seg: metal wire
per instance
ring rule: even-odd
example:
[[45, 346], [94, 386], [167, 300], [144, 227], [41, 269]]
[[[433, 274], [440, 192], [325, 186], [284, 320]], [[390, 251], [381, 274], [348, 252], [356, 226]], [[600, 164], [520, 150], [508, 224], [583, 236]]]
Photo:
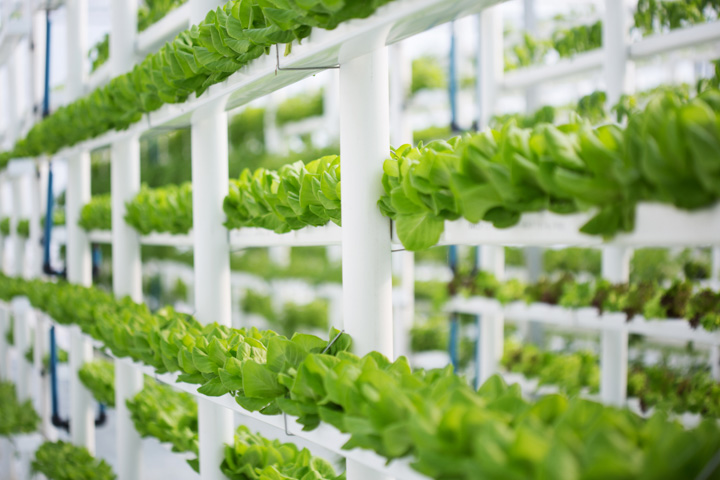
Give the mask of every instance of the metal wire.
[[281, 67], [280, 64], [279, 48], [279, 44], [276, 44], [276, 63], [275, 74], [277, 77], [278, 71], [297, 71], [318, 70], [335, 69], [339, 69], [340, 65], [337, 64], [328, 66], [322, 66], [300, 67]]

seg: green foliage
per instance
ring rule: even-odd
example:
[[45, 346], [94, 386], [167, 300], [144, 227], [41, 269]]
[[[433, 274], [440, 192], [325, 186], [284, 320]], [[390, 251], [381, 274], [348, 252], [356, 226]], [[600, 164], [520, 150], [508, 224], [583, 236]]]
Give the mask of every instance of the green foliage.
[[421, 143], [426, 144], [435, 140], [447, 140], [453, 136], [453, 132], [450, 126], [434, 126], [413, 132], [413, 143], [416, 145]]
[[83, 206], [78, 223], [81, 227], [87, 231], [96, 230], [111, 230], [112, 226], [111, 203], [111, 196], [107, 194], [92, 197], [89, 203]]
[[5, 162], [12, 157], [36, 156], [43, 153], [53, 154], [66, 146], [73, 145], [111, 130], [123, 130], [141, 119], [143, 114], [157, 110], [166, 103], [184, 103], [191, 94], [202, 95], [211, 85], [221, 82], [253, 60], [269, 52], [274, 45], [285, 44], [288, 51], [294, 41], [308, 37], [313, 28], [332, 29], [351, 18], [365, 18], [390, 0], [319, 2], [289, 3], [281, 1], [233, 0], [207, 14], [200, 24], [182, 32], [171, 42], [167, 43], [157, 52], [149, 55], [129, 73], [114, 78], [88, 95], [60, 108], [33, 127], [26, 137], [17, 142], [11, 154], [4, 154], [0, 159]]
[[586, 121], [556, 127], [545, 123], [527, 130], [508, 123], [501, 131], [494, 130], [455, 138], [447, 142], [437, 141], [415, 148], [405, 145], [391, 152], [391, 158], [385, 161], [383, 180], [384, 194], [378, 203], [383, 214], [395, 221], [398, 238], [408, 250], [421, 250], [437, 243], [444, 229], [444, 221], [462, 217], [471, 222], [489, 221], [498, 229], [517, 225], [523, 213], [547, 210], [561, 215], [593, 208], [595, 213], [579, 231], [608, 238], [616, 234], [633, 231], [636, 204], [641, 201], [659, 202], [690, 210], [711, 206], [720, 195], [720, 176], [714, 167], [716, 154], [720, 149], [720, 92], [708, 91], [687, 102], [669, 93], [653, 99], [642, 113], [631, 116], [626, 129], [611, 125], [592, 128]]
[[17, 228], [17, 233], [19, 237], [24, 238], [28, 238], [30, 233], [29, 231], [30, 229], [29, 219], [22, 219], [18, 221]]
[[97, 401], [109, 407], [115, 407], [115, 372], [113, 362], [105, 360], [97, 360], [84, 363], [78, 373], [79, 379]]
[[[127, 401], [127, 406], [136, 429], [142, 437], [153, 437], [164, 443], [172, 444], [172, 452], [189, 452], [198, 455], [199, 444], [198, 435], [198, 418], [197, 405], [192, 395], [182, 392], [175, 391], [172, 387], [158, 383], [146, 377], [143, 390]], [[198, 459], [187, 460], [191, 467], [198, 471]]]
[[[687, 371], [683, 371], [669, 367], [663, 363], [647, 367], [638, 363], [633, 365], [628, 373], [627, 396], [640, 399], [641, 408], [645, 411], [652, 407], [664, 412], [673, 412], [681, 414], [687, 412], [700, 414], [708, 418], [720, 418], [720, 385], [704, 367], [700, 369], [693, 367]], [[511, 340], [506, 340], [502, 362], [503, 366], [509, 371], [521, 374], [528, 378], [538, 378], [541, 385], [553, 385], [571, 395], [578, 394], [583, 388], [587, 388], [591, 394], [599, 391], [599, 359], [595, 354], [586, 351], [572, 352], [556, 352], [542, 351], [533, 345], [523, 345]]]
[[10, 218], [8, 217], [4, 217], [0, 222], [0, 233], [4, 236], [9, 236], [10, 234]]
[[447, 87], [447, 82], [446, 73], [436, 57], [424, 56], [412, 60], [412, 67], [411, 92], [413, 95], [422, 90], [428, 90], [443, 89]]
[[491, 119], [491, 126], [497, 129], [501, 129], [504, 125], [514, 121], [516, 125], [522, 128], [531, 128], [542, 123], [554, 123], [557, 113], [556, 107], [548, 106], [544, 106], [531, 114], [512, 113], [508, 114], [494, 115]]
[[448, 286], [445, 282], [429, 280], [431, 281], [416, 281], [414, 286], [415, 296], [415, 300], [426, 300], [430, 301], [434, 311], [439, 310], [446, 304], [450, 297]]
[[720, 384], [712, 378], [709, 372], [704, 369], [692, 369], [688, 371], [681, 371], [662, 364], [654, 366], [646, 366], [636, 365], [632, 366], [628, 374], [628, 396], [639, 398], [642, 409], [646, 410], [652, 407], [664, 411], [700, 413], [703, 417], [720, 418]]
[[[68, 352], [62, 348], [58, 348], [56, 353], [57, 355], [57, 363], [67, 363], [69, 358], [68, 356]], [[30, 363], [34, 363], [34, 347], [32, 344], [25, 353], [25, 359]], [[42, 362], [44, 368], [47, 369], [49, 368], [50, 360], [50, 356], [49, 352], [44, 355]]]
[[192, 200], [192, 186], [189, 182], [182, 185], [170, 185], [160, 188], [150, 189], [144, 185], [136, 196], [126, 204], [126, 210], [125, 221], [142, 235], [147, 235], [154, 232], [176, 234], [187, 234], [192, 228], [193, 221]]
[[566, 272], [575, 274], [583, 272], [598, 276], [601, 272], [601, 251], [597, 249], [587, 248], [571, 247], [558, 250], [547, 249], [543, 253], [543, 263], [545, 272]]
[[229, 480], [252, 480], [256, 479], [279, 480], [289, 479], [326, 480], [334, 480], [338, 478], [332, 466], [326, 461], [317, 457], [313, 457], [307, 449], [300, 450], [292, 443], [281, 444], [278, 440], [268, 440], [256, 434], [251, 433], [247, 427], [241, 425], [237, 430], [234, 439], [234, 445], [225, 445], [225, 454], [221, 469]]
[[715, 0], [639, 0], [634, 17], [635, 28], [639, 30], [644, 35], [676, 29], [717, 19], [720, 12], [720, 3]]
[[549, 42], [536, 39], [531, 35], [524, 31], [522, 42], [512, 46], [510, 50], [505, 52], [504, 59], [505, 67], [505, 71], [508, 71], [542, 62], [543, 59], [548, 52], [550, 48]]
[[116, 476], [109, 465], [105, 461], [94, 458], [85, 448], [76, 446], [70, 443], [61, 441], [53, 442], [48, 441], [42, 444], [35, 453], [31, 466], [33, 472], [44, 475], [49, 480], [115, 480]]
[[526, 261], [524, 251], [522, 248], [514, 247], [504, 247], [505, 261], [505, 266], [523, 267], [526, 265]]
[[234, 148], [242, 147], [246, 156], [248, 150], [253, 153], [265, 152], [264, 125], [265, 109], [261, 108], [247, 107], [240, 113], [232, 117], [229, 123], [229, 141]]
[[589, 25], [580, 25], [554, 31], [552, 35], [552, 48], [563, 58], [570, 57], [588, 51], [597, 49], [602, 47], [602, 21], [599, 20]]
[[238, 180], [231, 180], [230, 191], [224, 202], [223, 207], [227, 217], [225, 224], [230, 230], [245, 227], [259, 227], [283, 233], [309, 226], [322, 226], [332, 221], [340, 226], [340, 159], [336, 156], [326, 156], [305, 165], [300, 161], [282, 167], [277, 171], [259, 169], [252, 173], [247, 169], [243, 171]]
[[321, 116], [324, 110], [324, 95], [322, 90], [309, 94], [304, 94], [289, 98], [278, 105], [276, 113], [276, 124], [280, 126], [312, 117]]
[[251, 313], [259, 315], [266, 319], [270, 325], [281, 333], [290, 336], [297, 331], [320, 329], [327, 329], [329, 321], [328, 314], [328, 302], [323, 299], [317, 299], [305, 304], [297, 304], [293, 302], [284, 303], [281, 312], [276, 312], [272, 304], [272, 299], [270, 295], [264, 295], [247, 288], [241, 303], [242, 310], [247, 313]]
[[523, 345], [510, 340], [506, 340], [501, 364], [509, 371], [522, 374], [528, 378], [537, 378], [540, 385], [555, 385], [562, 391], [570, 395], [578, 395], [583, 388], [588, 388], [591, 394], [599, 392], [600, 376], [599, 360], [593, 352], [583, 351], [572, 353], [559, 353], [541, 350], [533, 345]]
[[88, 54], [88, 57], [91, 62], [91, 67], [90, 72], [93, 73], [109, 60], [109, 41], [110, 39], [109, 34], [105, 34], [102, 39], [94, 45], [93, 45]]
[[17, 396], [15, 386], [12, 382], [4, 381], [0, 381], [0, 437], [10, 437], [14, 435], [31, 433], [36, 431], [40, 422], [40, 418], [29, 399], [21, 403]]
[[[688, 430], [658, 414], [647, 422], [631, 413], [578, 398], [548, 396], [533, 404], [523, 399], [518, 386], [507, 387], [499, 377], [492, 377], [476, 392], [450, 369], [412, 372], [405, 357], [392, 362], [375, 351], [362, 357], [348, 353], [350, 338], [342, 334], [333, 345], [315, 336], [295, 334], [292, 340], [269, 331], [234, 329], [215, 324], [201, 326], [192, 318], [166, 309], [155, 314], [127, 299], [115, 299], [102, 291], [73, 285], [0, 277], [0, 298], [7, 299], [24, 293], [33, 305], [61, 323], [74, 323], [117, 355], [150, 365], [158, 372], [180, 372], [179, 380], [202, 385], [198, 391], [205, 396], [217, 396], [232, 392], [236, 401], [244, 408], [266, 414], [286, 413], [298, 417], [307, 430], [317, 427], [322, 420], [351, 435], [345, 448], [368, 448], [389, 459], [413, 455], [417, 471], [436, 479], [471, 479], [502, 472], [502, 478], [558, 478], [558, 454], [567, 468], [562, 478], [627, 478], [652, 479], [662, 475], [672, 478], [695, 477], [720, 447], [720, 428], [713, 421]], [[66, 453], [62, 462], [55, 457], [42, 463], [56, 469], [86, 465], [88, 460], [69, 462], [74, 452]], [[99, 469], [94, 464], [93, 473], [70, 478], [97, 478]], [[608, 439], [583, 444], [577, 438]], [[679, 444], [683, 446], [683, 457], [676, 455]]]
[[568, 274], [552, 279], [544, 277], [535, 283], [526, 285], [515, 279], [503, 282], [498, 281], [492, 274], [483, 271], [473, 274], [456, 275], [449, 287], [457, 293], [495, 298], [503, 304], [514, 301], [539, 302], [571, 308], [596, 307], [600, 312], [625, 312], [628, 322], [636, 315], [642, 315], [648, 319], [687, 319], [694, 329], [701, 325], [710, 332], [719, 329], [718, 313], [720, 304], [720, 292], [716, 293], [708, 289], [695, 292], [691, 282], [676, 281], [668, 288], [663, 288], [656, 282], [643, 282], [627, 284], [612, 284], [605, 280], [596, 280], [588, 282], [577, 282]]
[[[146, 0], [139, 5], [137, 19], [138, 31], [143, 31], [166, 15], [169, 11], [184, 3], [187, 0]], [[94, 45], [91, 49], [88, 55], [92, 63], [91, 68], [91, 72], [95, 71], [109, 59], [109, 34], [105, 34], [103, 39]]]

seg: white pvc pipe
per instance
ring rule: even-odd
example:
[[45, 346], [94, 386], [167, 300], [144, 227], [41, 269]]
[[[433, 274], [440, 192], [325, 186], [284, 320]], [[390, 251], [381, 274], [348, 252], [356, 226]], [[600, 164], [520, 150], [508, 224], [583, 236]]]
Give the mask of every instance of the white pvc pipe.
[[137, 37], [137, 18], [138, 0], [111, 0], [111, 27], [109, 47], [110, 58], [109, 60], [112, 78], [131, 70], [135, 60], [135, 41]]
[[69, 102], [82, 96], [84, 92], [84, 88], [88, 75], [87, 69], [85, 65], [87, 53], [87, 35], [88, 15], [87, 0], [66, 0], [67, 60], [67, 75], [65, 83], [65, 91]]
[[479, 43], [477, 51], [477, 82], [476, 86], [477, 116], [478, 129], [481, 130], [488, 127], [491, 118], [494, 113], [497, 96], [500, 90], [499, 85], [502, 80], [503, 70], [503, 43], [502, 12], [496, 5], [485, 9], [478, 15], [479, 37]]
[[24, 277], [25, 240], [18, 235], [17, 228], [23, 214], [23, 177], [15, 177], [11, 179], [13, 204], [10, 221], [10, 236], [12, 243], [12, 275], [20, 277]]
[[[231, 300], [228, 232], [223, 225], [225, 218], [222, 206], [228, 191], [228, 157], [227, 114], [224, 110], [226, 99], [220, 99], [193, 113], [191, 134], [194, 238], [195, 306], [197, 319], [204, 324], [215, 322], [229, 327], [231, 323]], [[203, 399], [198, 400], [200, 476], [202, 480], [225, 480], [224, 476], [219, 467], [224, 457], [224, 444], [233, 442], [233, 416], [232, 411]]]
[[720, 246], [714, 246], [712, 249], [711, 272], [710, 279], [715, 285], [716, 289], [720, 283]]
[[[393, 358], [392, 286], [390, 221], [378, 211], [377, 200], [382, 194], [381, 178], [383, 162], [389, 155], [389, 127], [388, 56], [386, 46], [343, 64], [340, 70], [340, 117], [341, 163], [343, 174], [342, 194], [343, 302], [345, 331], [352, 336], [355, 353], [362, 356], [374, 350]], [[360, 463], [347, 460], [347, 480], [367, 480], [384, 478]]]
[[[66, 199], [67, 231], [67, 279], [72, 283], [87, 286], [92, 285], [92, 269], [90, 245], [86, 233], [77, 225], [82, 207], [90, 198], [90, 160], [89, 153], [83, 152], [68, 158], [68, 178]], [[92, 345], [78, 327], [72, 327], [70, 332], [71, 346], [69, 353], [69, 361], [71, 370], [70, 385], [70, 405], [71, 439], [74, 444], [86, 447], [93, 453], [95, 446], [93, 399], [79, 380], [77, 373], [84, 363], [92, 359]]]
[[[501, 358], [503, 354], [504, 338], [504, 317], [502, 313], [482, 315], [478, 324], [480, 340], [476, 361], [480, 385], [493, 375], [498, 373]], [[500, 281], [504, 280], [505, 260], [504, 247], [483, 245], [479, 247], [480, 251], [478, 262], [479, 269], [492, 274]]]
[[31, 398], [31, 383], [32, 371], [31, 364], [25, 359], [25, 353], [30, 345], [30, 340], [29, 336], [30, 328], [29, 324], [30, 320], [30, 307], [29, 300], [25, 297], [17, 297], [12, 300], [14, 323], [14, 342], [18, 357], [19, 370], [17, 380], [17, 394], [20, 401], [24, 401]]
[[[536, 36], [537, 34], [537, 19], [535, 9], [535, 0], [523, 0], [523, 21], [525, 31], [531, 35]], [[526, 105], [526, 113], [531, 114], [540, 107], [539, 85], [533, 85], [528, 87], [525, 93]], [[498, 48], [501, 56], [504, 52], [502, 51], [503, 45], [500, 45]]]
[[[601, 336], [601, 348], [600, 365], [601, 369], [600, 390], [600, 397], [604, 403], [617, 406], [625, 405], [627, 395], [628, 349], [628, 333], [626, 329], [619, 329], [615, 330], [603, 329]], [[619, 246], [604, 246], [602, 254], [602, 277], [614, 283], [624, 283], [629, 281], [629, 267], [632, 250], [628, 248]]]
[[346, 331], [352, 336], [356, 353], [362, 355], [375, 350], [392, 358], [392, 290], [390, 224], [377, 208], [377, 200], [382, 194], [382, 164], [389, 154], [389, 142], [387, 48], [381, 48], [372, 53], [362, 56], [342, 65], [340, 72], [341, 161], [344, 178], [353, 180], [343, 182], [342, 229], [343, 263], [344, 323]]
[[[140, 241], [139, 235], [124, 219], [126, 208], [125, 204], [137, 194], [140, 188], [140, 146], [137, 136], [129, 136], [114, 143], [111, 148], [111, 174], [113, 291], [118, 296], [129, 296], [136, 302], [142, 302], [142, 279]], [[115, 360], [115, 399], [117, 420], [118, 480], [132, 480], [141, 478], [142, 453], [140, 436], [134, 426], [126, 401], [134, 397], [143, 387], [143, 376], [140, 371], [121, 361]]]
[[41, 242], [42, 234], [41, 230], [42, 204], [41, 200], [42, 196], [41, 168], [39, 164], [35, 173], [31, 176], [30, 181], [31, 205], [29, 220], [29, 243], [31, 255], [31, 260], [28, 271], [30, 278], [34, 278], [39, 277], [42, 273], [42, 251]]
[[412, 144], [413, 140], [413, 134], [412, 129], [407, 112], [407, 104], [411, 86], [412, 70], [412, 64], [407, 55], [404, 42], [399, 42], [389, 47], [389, 51], [390, 61], [393, 67], [390, 71], [390, 117], [391, 127], [390, 132], [391, 146], [398, 147], [404, 144]]
[[629, 61], [629, 14], [624, 0], [606, 0], [605, 10], [603, 22], [603, 53], [605, 57], [604, 64], [604, 73], [606, 81], [607, 99], [607, 106], [613, 106], [618, 102], [623, 93], [631, 93], [633, 84], [632, 66]]

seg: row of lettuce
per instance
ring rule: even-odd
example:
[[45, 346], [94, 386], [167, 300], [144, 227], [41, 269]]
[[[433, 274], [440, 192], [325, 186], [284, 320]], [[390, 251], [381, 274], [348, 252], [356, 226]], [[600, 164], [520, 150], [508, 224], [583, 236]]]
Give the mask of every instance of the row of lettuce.
[[309, 37], [312, 28], [331, 29], [350, 19], [367, 17], [390, 0], [342, 0], [338, 2], [317, 1], [290, 4], [283, 1], [231, 0], [221, 7], [209, 12], [203, 21], [182, 32], [171, 42], [165, 44], [158, 52], [150, 54], [130, 72], [114, 78], [88, 95], [60, 108], [31, 129], [27, 136], [16, 143], [12, 151], [3, 153], [0, 159], [4, 164], [11, 158], [37, 156], [44, 153], [52, 154], [64, 147], [73, 145], [112, 130], [121, 130], [140, 120], [144, 114], [154, 111], [166, 104], [184, 103], [192, 93], [199, 96], [211, 86], [221, 82], [256, 58], [269, 53], [277, 44], [285, 44], [287, 53], [293, 42]]
[[[505, 52], [505, 71], [543, 63], [548, 56], [556, 55], [561, 58], [567, 58], [585, 52], [601, 48], [603, 44], [603, 22], [599, 20], [592, 23], [571, 26], [554, 30], [548, 38], [536, 38], [528, 32], [524, 32], [520, 41]], [[703, 23], [717, 21], [720, 14], [720, 4], [715, 0], [639, 0], [633, 16], [633, 30], [644, 36], [656, 33], [662, 33]]]
[[[627, 388], [627, 397], [639, 399], [641, 410], [646, 411], [653, 408], [681, 413], [689, 412], [699, 414], [705, 417], [720, 418], [720, 385], [705, 368], [693, 368], [686, 372], [662, 364], [647, 366], [638, 363], [631, 365], [628, 373]], [[538, 379], [538, 385], [555, 386], [569, 394], [577, 394], [586, 389], [591, 394], [599, 392], [600, 376], [599, 359], [594, 352], [584, 350], [573, 352], [556, 352], [543, 350], [532, 344], [524, 345], [512, 340], [506, 340], [502, 361], [503, 367], [509, 371], [521, 374], [530, 379]]]
[[[224, 460], [219, 467], [228, 478], [239, 480], [276, 479], [334, 480], [344, 478], [344, 474], [338, 476], [329, 462], [317, 457], [313, 457], [307, 449], [300, 450], [292, 443], [282, 444], [252, 433], [242, 425], [236, 432], [233, 443], [225, 446]], [[134, 397], [126, 402], [133, 422], [141, 437], [152, 437], [171, 445], [172, 451], [195, 455], [187, 462], [195, 471], [199, 471], [198, 454], [198, 416], [196, 402], [192, 396], [146, 378], [144, 388]], [[31, 464], [32, 471], [43, 475], [50, 480], [114, 480], [116, 476], [109, 465], [103, 460], [93, 458], [87, 450], [63, 441], [52, 442], [47, 441], [37, 449]], [[0, 381], [0, 437], [11, 437], [36, 432], [40, 423], [40, 418], [34, 409], [31, 401], [19, 402], [13, 383]], [[98, 401], [114, 407], [114, 367], [110, 361], [98, 360], [84, 365], [79, 374], [83, 383]]]
[[[412, 147], [405, 145], [393, 150], [384, 165], [383, 183], [384, 193], [378, 203], [381, 212], [395, 222], [398, 238], [408, 250], [424, 250], [438, 243], [446, 222], [462, 218], [470, 222], [488, 221], [498, 228], [515, 226], [525, 213], [549, 211], [559, 214], [592, 212], [591, 218], [579, 231], [608, 238], [634, 229], [636, 209], [639, 202], [658, 202], [689, 211], [713, 206], [720, 195], [720, 175], [716, 168], [720, 139], [720, 91], [711, 88], [691, 100], [676, 92], [666, 92], [651, 99], [645, 108], [630, 115], [626, 128], [613, 125], [594, 127], [580, 119], [558, 127], [544, 122], [525, 129], [510, 121], [502, 128]], [[282, 233], [310, 226], [321, 226], [331, 222], [341, 225], [341, 181], [339, 157], [330, 155], [308, 163], [296, 162], [276, 170], [243, 171], [238, 180], [232, 180], [224, 204], [227, 228], [258, 227]], [[192, 229], [192, 193], [190, 184], [143, 191], [127, 205], [126, 221], [141, 233], [164, 232], [183, 235]], [[82, 211], [80, 223], [86, 230], [110, 229], [110, 197], [95, 198]]]
[[603, 279], [594, 279], [587, 281], [578, 281], [568, 274], [554, 278], [545, 277], [534, 283], [526, 284], [519, 280], [498, 281], [491, 273], [485, 271], [455, 276], [448, 289], [450, 295], [478, 296], [496, 299], [503, 304], [516, 301], [531, 303], [541, 303], [575, 309], [594, 307], [601, 313], [607, 312], [622, 313], [629, 322], [639, 315], [649, 320], [676, 319], [686, 319], [693, 328], [701, 327], [708, 331], [720, 330], [720, 293], [710, 288], [700, 288], [696, 282], [676, 280], [669, 286], [665, 287], [655, 282], [644, 282], [615, 284]]
[[315, 429], [322, 421], [352, 435], [346, 447], [368, 448], [389, 459], [412, 456], [414, 469], [436, 479], [478, 478], [587, 478], [591, 471], [598, 478], [650, 478], [697, 475], [720, 446], [720, 427], [709, 419], [690, 431], [659, 413], [646, 421], [625, 410], [601, 405], [584, 399], [551, 394], [534, 403], [524, 400], [518, 386], [507, 386], [498, 376], [490, 379], [476, 392], [450, 369], [412, 372], [404, 357], [392, 362], [375, 351], [362, 357], [349, 353], [350, 338], [341, 334], [334, 342], [298, 333], [290, 339], [268, 331], [230, 329], [216, 324], [201, 326], [194, 318], [166, 309], [155, 314], [127, 299], [116, 299], [100, 290], [61, 283], [48, 283], [1, 277], [0, 297], [6, 300], [18, 295], [27, 295], [34, 307], [46, 312], [59, 322], [76, 324], [118, 357], [127, 357], [153, 367], [157, 372], [178, 372], [180, 380], [199, 385], [198, 393], [209, 396], [230, 394], [243, 408], [271, 416], [283, 412], [298, 417], [306, 429]]

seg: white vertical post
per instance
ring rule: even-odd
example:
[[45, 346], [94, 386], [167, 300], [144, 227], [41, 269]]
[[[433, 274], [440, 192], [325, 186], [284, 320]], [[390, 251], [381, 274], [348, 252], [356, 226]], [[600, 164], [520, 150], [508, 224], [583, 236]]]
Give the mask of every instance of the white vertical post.
[[[537, 21], [535, 9], [535, 0], [523, 0], [523, 18], [524, 28], [527, 33], [534, 36], [537, 35]], [[526, 103], [526, 113], [531, 114], [540, 107], [539, 102], [539, 85], [532, 85], [526, 89], [525, 95]]]
[[[481, 385], [491, 376], [498, 373], [500, 361], [503, 355], [504, 337], [504, 318], [502, 313], [482, 315], [478, 323], [479, 347], [476, 353], [477, 385]], [[480, 247], [478, 262], [479, 270], [491, 273], [498, 279], [502, 281], [504, 277], [505, 263], [504, 247], [484, 245]]]
[[[81, 152], [68, 158], [67, 208], [67, 260], [68, 280], [73, 283], [88, 286], [92, 284], [92, 273], [90, 245], [86, 234], [77, 224], [82, 207], [90, 198], [90, 161], [88, 152]], [[92, 359], [92, 345], [76, 325], [70, 328], [70, 344], [69, 359], [71, 371], [70, 386], [70, 405], [71, 439], [74, 444], [88, 448], [91, 453], [95, 451], [95, 441], [93, 401], [92, 397], [79, 380], [77, 373], [84, 363]], [[66, 0], [67, 34], [67, 70], [66, 89], [70, 101], [82, 96], [87, 75], [84, 63], [86, 54], [87, 8], [87, 0]]]
[[30, 363], [26, 360], [25, 355], [30, 343], [29, 336], [30, 305], [27, 297], [15, 297], [12, 302], [12, 306], [14, 318], [14, 342], [19, 359], [19, 370], [17, 380], [17, 395], [21, 402], [31, 398], [30, 380], [32, 371]]
[[712, 248], [711, 271], [710, 278], [714, 288], [716, 289], [720, 288], [720, 246], [715, 246]]
[[629, 16], [625, 0], [606, 0], [603, 24], [603, 46], [605, 59], [604, 68], [604, 73], [606, 81], [607, 99], [607, 107], [613, 106], [619, 101], [622, 93], [632, 93], [634, 80], [633, 67], [629, 60], [628, 52], [629, 42]]
[[499, 91], [498, 86], [503, 74], [503, 34], [501, 9], [497, 6], [485, 8], [478, 16], [479, 30], [479, 43], [477, 51], [477, 92], [476, 96], [477, 106], [477, 121], [479, 131], [487, 128], [495, 109], [495, 105]]
[[720, 381], [720, 345], [715, 344], [710, 347], [710, 354], [711, 372], [712, 378], [716, 381]]
[[[136, 195], [140, 188], [140, 150], [139, 141], [136, 136], [130, 136], [115, 142], [111, 148], [112, 239], [113, 263], [113, 290], [117, 296], [129, 296], [137, 302], [142, 302], [142, 284], [140, 242], [138, 233], [124, 221], [126, 203]], [[143, 388], [143, 377], [141, 372], [124, 362], [115, 361], [115, 397], [117, 420], [118, 480], [129, 480], [141, 478], [141, 439], [135, 428], [125, 401], [132, 398]]]
[[[604, 329], [601, 335], [601, 348], [600, 365], [601, 369], [600, 392], [601, 400], [605, 403], [618, 406], [624, 405], [627, 395], [628, 349], [628, 332], [623, 329]], [[625, 247], [611, 245], [603, 247], [602, 258], [602, 277], [614, 283], [626, 283], [629, 279], [629, 264], [632, 251]]]
[[[135, 302], [142, 302], [142, 280], [140, 244], [138, 233], [124, 221], [126, 205], [140, 190], [140, 149], [138, 136], [131, 135], [115, 142], [111, 147], [112, 242], [113, 262], [113, 290], [117, 296], [130, 296]], [[132, 480], [141, 478], [141, 466], [142, 460], [141, 439], [133, 424], [126, 402], [143, 389], [143, 374], [124, 362], [115, 361], [115, 398], [117, 421], [118, 480]], [[135, 42], [137, 35], [137, 0], [111, 0], [110, 62], [111, 74], [116, 77], [132, 69], [135, 58]]]
[[[231, 302], [229, 244], [227, 231], [223, 225], [225, 218], [222, 206], [229, 187], [228, 157], [227, 114], [224, 110], [226, 99], [220, 99], [193, 113], [191, 136], [193, 199], [195, 294], [196, 318], [204, 324], [215, 322], [229, 327], [231, 323]], [[233, 416], [231, 411], [204, 399], [199, 399], [199, 450], [200, 476], [202, 480], [225, 480], [219, 467], [224, 457], [224, 444], [233, 442]]]
[[[392, 283], [390, 221], [382, 216], [376, 204], [382, 192], [382, 164], [389, 154], [389, 118], [388, 49], [384, 46], [340, 65], [340, 110], [341, 160], [343, 175], [353, 180], [342, 184], [342, 206], [343, 296], [344, 328], [353, 338], [355, 354], [362, 355], [374, 350], [393, 358]], [[358, 462], [347, 460], [347, 480], [379, 479], [384, 478]]]
[[[404, 42], [399, 42], [389, 47], [390, 64], [394, 66], [390, 71], [389, 111], [390, 125], [390, 139], [392, 147], [398, 147], [404, 144], [413, 144], [412, 128], [406, 111], [412, 75], [412, 64], [407, 57]], [[394, 319], [394, 357], [410, 354], [410, 341], [409, 332], [413, 325], [415, 313], [414, 304], [414, 253], [409, 251], [403, 251], [393, 254], [398, 264], [401, 281], [400, 288], [402, 299], [398, 317]]]
[[324, 96], [323, 101], [324, 132], [328, 135], [329, 144], [336, 144], [339, 136], [339, 126], [338, 122], [339, 116], [339, 108], [338, 104], [339, 94], [339, 73], [337, 69], [332, 69], [325, 72], [327, 76], [328, 80], [323, 92]]
[[18, 114], [17, 99], [17, 56], [13, 48], [6, 61], [7, 89], [7, 107], [8, 111], [7, 126], [7, 136], [9, 141], [9, 145], [13, 146], [19, 134], [20, 119]]
[[[4, 302], [0, 302], [0, 379], [4, 380], [9, 378], [9, 368], [8, 364], [9, 346], [6, 340], [5, 335], [9, 326], [9, 305]], [[6, 215], [5, 198], [6, 172], [0, 172], [0, 220]], [[5, 249], [6, 239], [5, 235], [0, 234], [0, 273], [9, 274], [7, 262], [5, 262]]]
[[12, 211], [10, 225], [10, 236], [12, 244], [12, 266], [13, 264], [12, 274], [19, 277], [24, 277], [25, 240], [17, 234], [17, 228], [23, 214], [23, 177], [17, 176], [11, 178], [12, 194]]

